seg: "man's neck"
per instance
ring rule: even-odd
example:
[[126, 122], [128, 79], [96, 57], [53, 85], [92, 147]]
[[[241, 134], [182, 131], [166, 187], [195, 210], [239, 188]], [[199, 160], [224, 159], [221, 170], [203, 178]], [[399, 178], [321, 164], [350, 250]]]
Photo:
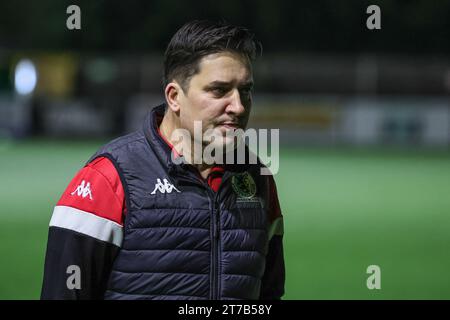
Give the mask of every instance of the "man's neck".
[[[180, 127], [178, 123], [178, 119], [174, 118], [170, 111], [165, 114], [159, 127], [160, 132], [163, 137], [171, 144], [177, 153], [181, 155], [185, 158], [186, 162], [194, 166], [199, 172], [202, 177], [206, 179], [209, 174], [214, 166], [214, 164], [207, 164], [202, 162], [201, 164], [197, 164], [193, 161], [194, 149], [194, 140], [190, 136], [190, 145], [187, 146], [186, 139], [182, 139], [181, 142], [172, 140], [172, 135], [174, 131]], [[203, 146], [202, 149], [202, 154], [203, 152]]]

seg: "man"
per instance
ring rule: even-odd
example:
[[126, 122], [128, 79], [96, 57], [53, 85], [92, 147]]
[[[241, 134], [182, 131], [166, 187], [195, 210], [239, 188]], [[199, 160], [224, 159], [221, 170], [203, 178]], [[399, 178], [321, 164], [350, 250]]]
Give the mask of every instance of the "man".
[[[216, 150], [233, 144], [236, 139], [227, 135], [237, 129], [245, 129], [249, 117], [252, 99], [251, 92], [253, 83], [251, 63], [255, 56], [255, 44], [250, 33], [244, 28], [204, 21], [193, 21], [183, 26], [173, 37], [166, 50], [164, 66], [165, 104], [155, 107], [144, 122], [143, 129], [112, 141], [97, 152], [71, 182], [55, 207], [50, 225], [42, 294], [42, 299], [280, 299], [284, 293], [285, 272], [282, 239], [282, 219], [273, 176], [261, 174], [262, 163], [211, 163], [196, 160], [195, 144], [205, 150], [206, 138], [196, 135], [195, 123], [201, 123], [203, 133], [210, 129], [216, 133]], [[176, 132], [188, 133], [189, 140], [176, 139]]]

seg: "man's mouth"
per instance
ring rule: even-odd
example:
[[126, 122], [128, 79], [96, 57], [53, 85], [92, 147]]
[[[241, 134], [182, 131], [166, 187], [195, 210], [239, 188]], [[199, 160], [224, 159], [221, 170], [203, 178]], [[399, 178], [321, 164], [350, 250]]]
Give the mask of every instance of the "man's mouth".
[[231, 130], [235, 130], [241, 128], [241, 127], [238, 123], [234, 122], [223, 122], [225, 123], [221, 123], [220, 125], [226, 128]]

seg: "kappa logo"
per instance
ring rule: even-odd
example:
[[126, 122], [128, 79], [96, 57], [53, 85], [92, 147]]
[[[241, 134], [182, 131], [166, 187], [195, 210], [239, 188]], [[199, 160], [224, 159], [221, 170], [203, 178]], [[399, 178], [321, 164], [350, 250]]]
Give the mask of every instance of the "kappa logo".
[[158, 189], [162, 194], [166, 193], [170, 193], [174, 190], [179, 193], [181, 192], [172, 184], [166, 179], [164, 177], [163, 181], [164, 183], [161, 182], [161, 179], [157, 178], [157, 182], [153, 191], [151, 194], [155, 194]]
[[85, 198], [86, 198], [88, 195], [90, 200], [93, 200], [92, 193], [90, 185], [90, 182], [87, 182], [86, 184], [85, 180], [81, 180], [83, 181], [77, 187], [71, 194], [72, 195], [82, 196], [80, 197]]

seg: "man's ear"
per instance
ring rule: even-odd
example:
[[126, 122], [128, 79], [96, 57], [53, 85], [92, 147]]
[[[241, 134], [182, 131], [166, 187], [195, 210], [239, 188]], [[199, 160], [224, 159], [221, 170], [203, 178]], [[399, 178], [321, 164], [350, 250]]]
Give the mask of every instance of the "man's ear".
[[168, 83], [165, 89], [165, 96], [168, 106], [172, 111], [176, 113], [179, 112], [180, 108], [180, 100], [181, 96], [183, 93], [181, 86], [175, 81]]

